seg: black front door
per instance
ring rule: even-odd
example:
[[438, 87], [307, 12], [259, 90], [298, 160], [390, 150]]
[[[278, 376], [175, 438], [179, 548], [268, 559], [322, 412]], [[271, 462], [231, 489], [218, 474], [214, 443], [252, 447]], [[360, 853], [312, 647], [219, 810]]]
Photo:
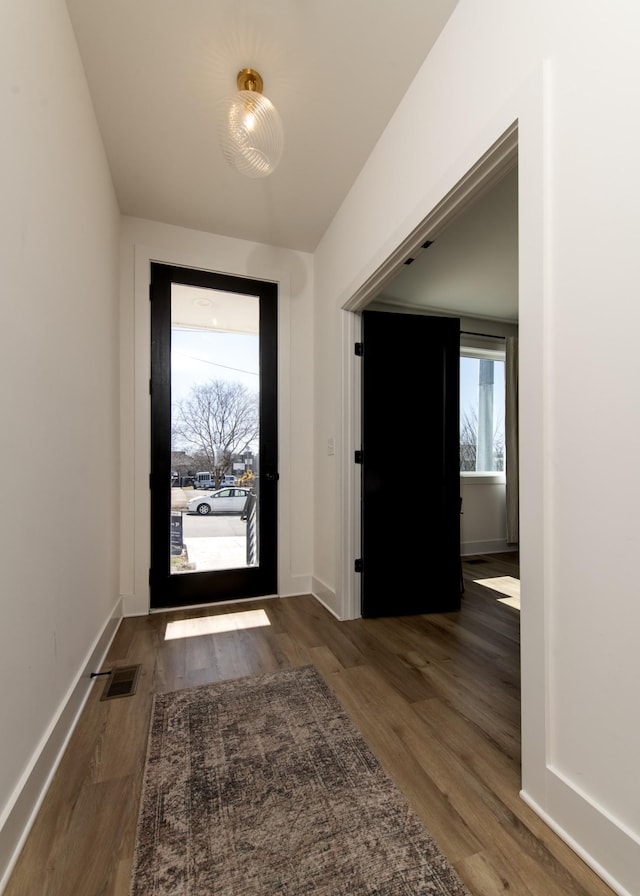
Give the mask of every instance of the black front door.
[[459, 319], [369, 311], [363, 312], [362, 501], [362, 616], [386, 616], [452, 611], [460, 608], [459, 367]]
[[151, 267], [151, 608], [161, 608], [275, 594], [277, 588], [277, 287], [274, 283], [154, 263]]

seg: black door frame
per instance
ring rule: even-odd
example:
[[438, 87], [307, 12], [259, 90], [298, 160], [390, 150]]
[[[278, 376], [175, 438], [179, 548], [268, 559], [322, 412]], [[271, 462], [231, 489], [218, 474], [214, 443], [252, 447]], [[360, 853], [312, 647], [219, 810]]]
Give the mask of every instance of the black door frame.
[[[278, 290], [277, 283], [161, 263], [151, 262], [151, 474], [150, 479], [151, 519], [150, 606], [154, 609], [210, 603], [275, 594], [277, 590], [277, 482], [278, 478], [277, 425], [277, 316]], [[259, 459], [260, 527], [260, 557], [259, 566], [219, 571], [170, 574], [170, 497], [171, 447], [170, 440], [171, 416], [171, 287], [174, 283], [258, 297], [260, 302], [260, 396], [259, 410], [260, 432]]]

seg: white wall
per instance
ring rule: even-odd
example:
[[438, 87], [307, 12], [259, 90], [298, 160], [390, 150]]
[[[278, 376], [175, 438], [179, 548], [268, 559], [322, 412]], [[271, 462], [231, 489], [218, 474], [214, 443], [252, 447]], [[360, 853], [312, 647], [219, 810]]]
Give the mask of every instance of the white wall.
[[0, 144], [0, 240], [3, 318], [0, 333], [2, 434], [0, 438], [0, 467], [2, 471], [0, 677], [3, 684], [0, 702], [2, 745], [0, 756], [0, 883], [78, 708], [89, 689], [88, 662], [100, 662], [106, 640], [114, 633], [118, 611], [118, 283], [117, 279], [119, 214], [76, 45], [63, 0], [5, 0], [0, 7], [0, 117], [3, 123]]
[[[519, 126], [519, 247], [520, 339], [523, 796], [621, 893], [640, 893], [640, 720], [636, 693], [640, 672], [640, 605], [636, 593], [633, 561], [640, 548], [640, 530], [634, 509], [640, 501], [640, 478], [630, 473], [629, 461], [640, 441], [639, 360], [636, 344], [640, 321], [637, 274], [640, 125], [638, 36], [640, 7], [634, 0], [576, 3], [571, 0], [462, 0], [316, 252], [315, 313], [316, 369], [316, 445], [348, 427], [336, 397], [342, 393], [341, 307], [516, 119]], [[334, 459], [318, 454], [315, 468], [316, 526], [314, 575], [334, 591], [338, 605], [343, 577], [337, 545], [330, 535], [339, 521], [341, 472]]]
[[149, 430], [150, 316], [148, 289], [151, 260], [278, 282], [278, 410], [280, 479], [278, 489], [278, 594], [282, 596], [309, 593], [311, 584], [313, 530], [312, 499], [313, 452], [311, 418], [313, 392], [312, 289], [313, 268], [311, 255], [133, 218], [124, 218], [121, 239], [121, 463], [121, 588], [127, 616], [149, 612], [149, 590], [148, 586], [150, 518], [149, 487], [150, 434]]
[[513, 549], [506, 542], [506, 487], [503, 474], [470, 474], [460, 476], [460, 494], [462, 498], [462, 513], [460, 523], [461, 554], [491, 553]]

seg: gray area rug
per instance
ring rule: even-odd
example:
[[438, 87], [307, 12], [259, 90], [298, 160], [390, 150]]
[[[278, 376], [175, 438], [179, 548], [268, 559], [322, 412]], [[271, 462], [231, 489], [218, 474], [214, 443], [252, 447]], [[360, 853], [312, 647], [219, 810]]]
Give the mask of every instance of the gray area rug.
[[311, 665], [257, 677], [229, 681], [155, 696], [138, 826], [131, 891], [132, 896], [255, 896], [259, 894], [296, 896], [468, 896], [468, 892], [391, 779], [387, 775], [327, 685]]

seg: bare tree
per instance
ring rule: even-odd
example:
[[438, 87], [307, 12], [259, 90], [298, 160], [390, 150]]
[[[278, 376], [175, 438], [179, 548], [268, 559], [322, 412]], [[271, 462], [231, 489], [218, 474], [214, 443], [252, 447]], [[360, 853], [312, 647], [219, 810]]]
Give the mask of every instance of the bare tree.
[[244, 385], [223, 380], [212, 380], [207, 383], [193, 386], [188, 398], [177, 402], [173, 415], [172, 434], [184, 447], [188, 446], [195, 457], [201, 458], [204, 469], [209, 469], [217, 479], [230, 472], [234, 456], [245, 452], [257, 439], [259, 430], [258, 399]]
[[[476, 409], [473, 408], [464, 412], [460, 422], [460, 472], [476, 471], [478, 435], [478, 418]], [[493, 465], [494, 471], [502, 471], [504, 467], [504, 437], [500, 427], [496, 426], [493, 441]]]
[[460, 472], [476, 471], [477, 440], [478, 424], [476, 411], [473, 409], [464, 413], [460, 422]]

